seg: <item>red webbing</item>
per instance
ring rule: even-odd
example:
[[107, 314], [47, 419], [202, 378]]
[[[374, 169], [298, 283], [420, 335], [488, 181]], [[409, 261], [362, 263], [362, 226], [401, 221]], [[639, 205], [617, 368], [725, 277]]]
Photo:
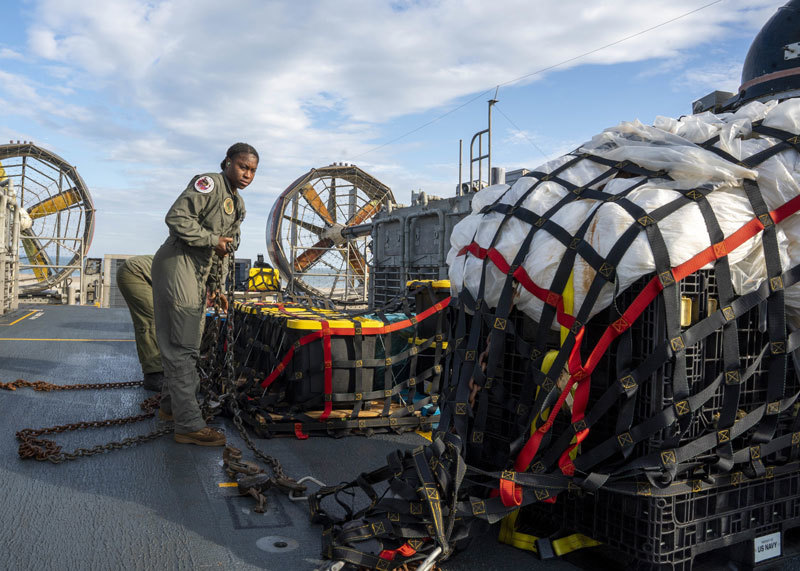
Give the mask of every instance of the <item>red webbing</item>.
[[391, 561], [395, 558], [396, 554], [399, 554], [404, 557], [409, 557], [417, 553], [417, 551], [407, 543], [406, 543], [396, 549], [388, 550], [382, 550], [379, 555], [380, 558]]
[[[261, 383], [261, 388], [267, 388], [276, 380], [289, 364], [294, 354], [295, 349], [293, 345], [283, 357], [278, 365]], [[381, 327], [362, 328], [362, 335], [366, 336], [383, 334], [412, 327], [413, 323], [408, 319], [385, 326]], [[427, 319], [446, 308], [451, 303], [451, 297], [447, 297], [416, 316], [417, 324]], [[299, 339], [299, 344], [303, 346], [322, 337], [322, 331], [315, 331], [306, 335]], [[331, 335], [344, 336], [352, 336], [356, 333], [354, 328], [328, 328]]]
[[627, 330], [640, 315], [644, 310], [663, 289], [661, 282], [658, 277], [654, 277], [640, 293], [636, 297], [620, 318], [606, 329], [587, 360], [584, 368], [591, 373], [597, 365], [599, 361], [613, 340]]
[[[295, 346], [292, 345], [279, 363], [271, 373], [262, 381], [261, 386], [263, 389], [269, 387], [283, 372], [285, 370], [294, 354]], [[322, 337], [322, 331], [315, 331], [305, 336], [298, 340], [299, 345], [303, 346]]]
[[553, 420], [557, 415], [572, 387], [579, 380], [588, 383], [589, 378], [586, 372], [580, 365], [580, 345], [586, 328], [581, 328], [575, 339], [575, 344], [570, 355], [569, 362], [570, 377], [565, 387], [560, 394], [558, 399], [549, 412], [547, 420], [533, 433], [520, 452], [514, 464], [515, 471], [520, 472], [527, 470], [537, 451], [544, 436], [552, 426]]
[[382, 559], [386, 560], [391, 561], [395, 558], [397, 552], [396, 548], [395, 550], [383, 550], [379, 553], [379, 557]]
[[298, 439], [304, 440], [309, 438], [309, 435], [303, 432], [302, 427], [302, 423], [298, 423], [300, 422], [294, 424], [294, 430], [295, 434]]
[[[532, 294], [547, 304], [552, 306], [556, 309], [557, 315], [556, 319], [559, 324], [570, 329], [576, 320], [573, 316], [564, 312], [563, 299], [561, 295], [538, 286], [527, 273], [524, 268], [520, 266], [514, 271], [513, 276]], [[475, 241], [469, 245], [462, 248], [459, 252], [459, 256], [466, 254], [468, 252], [479, 259], [484, 259], [489, 258], [500, 271], [507, 274], [511, 267], [499, 251], [493, 248], [487, 250], [480, 247]]]
[[505, 507], [511, 507], [520, 506], [523, 498], [522, 493], [522, 488], [511, 480], [500, 478], [500, 497], [502, 502]]
[[800, 194], [790, 200], [785, 204], [770, 212], [770, 215], [774, 223], [777, 224], [789, 216], [800, 210]]
[[507, 274], [510, 268], [510, 266], [499, 251], [493, 248], [488, 250], [487, 256], [503, 274]]
[[[574, 394], [574, 398], [572, 410], [572, 423], [576, 423], [584, 418], [586, 408], [588, 404], [591, 381], [591, 376], [587, 374], [585, 378], [579, 381]], [[570, 455], [575, 448], [589, 435], [589, 427], [576, 433], [575, 439], [575, 443], [570, 445], [561, 456], [559, 460], [559, 466], [564, 474], [570, 476], [574, 475], [574, 467]]]
[[323, 320], [321, 333], [322, 335], [324, 367], [324, 393], [327, 397], [324, 403], [324, 410], [320, 417], [320, 421], [327, 420], [332, 411], [332, 362], [331, 339], [331, 331], [328, 326], [328, 322]]
[[[569, 360], [570, 379], [552, 409], [546, 422], [535, 431], [518, 455], [515, 464], [515, 470], [520, 472], [528, 469], [544, 436], [552, 426], [552, 418], [558, 413], [573, 385], [578, 381], [572, 415], [574, 422], [583, 418], [588, 401], [588, 394], [591, 374], [614, 339], [631, 327], [644, 310], [663, 289], [661, 281], [656, 275], [637, 296], [620, 318], [606, 329], [584, 365], [580, 364], [580, 347], [584, 329], [578, 333]], [[712, 245], [671, 270], [674, 280], [678, 282], [710, 263], [727, 255], [763, 230], [763, 224], [756, 216], [721, 242]], [[514, 272], [514, 276], [531, 294], [557, 309], [558, 322], [564, 326], [571, 319], [574, 323], [574, 316], [565, 313], [561, 296], [537, 285], [521, 266]], [[496, 249], [484, 250], [474, 242], [460, 250], [458, 255], [469, 253], [481, 259], [489, 258], [503, 273], [508, 273], [509, 265]], [[800, 195], [769, 213], [775, 224], [800, 210]], [[577, 443], [569, 447], [559, 460], [560, 467], [567, 472], [574, 469], [568, 455], [588, 434], [587, 429], [577, 433]], [[503, 482], [501, 478], [501, 496]]]

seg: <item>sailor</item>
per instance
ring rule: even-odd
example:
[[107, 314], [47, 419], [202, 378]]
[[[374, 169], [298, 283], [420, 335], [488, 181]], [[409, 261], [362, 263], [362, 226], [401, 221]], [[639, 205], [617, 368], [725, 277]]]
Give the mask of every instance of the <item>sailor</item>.
[[151, 271], [153, 259], [153, 255], [141, 255], [129, 258], [119, 267], [116, 278], [117, 284], [127, 304], [133, 322], [137, 352], [143, 374], [143, 385], [145, 389], [156, 391], [162, 391], [163, 371], [161, 357], [156, 338], [153, 303], [153, 293]]
[[169, 230], [169, 236], [157, 252], [153, 261], [153, 291], [157, 338], [164, 370], [164, 386], [158, 417], [163, 420], [174, 420], [174, 441], [205, 446], [223, 446], [226, 438], [222, 432], [207, 426], [196, 400], [199, 377], [196, 365], [204, 323], [207, 292], [216, 290], [217, 265], [223, 263], [230, 244], [234, 250], [239, 246], [240, 225], [245, 215], [244, 203], [239, 192], [252, 182], [258, 165], [259, 155], [251, 145], [237, 142], [228, 149], [219, 173], [208, 173], [194, 177], [167, 213], [165, 220]]

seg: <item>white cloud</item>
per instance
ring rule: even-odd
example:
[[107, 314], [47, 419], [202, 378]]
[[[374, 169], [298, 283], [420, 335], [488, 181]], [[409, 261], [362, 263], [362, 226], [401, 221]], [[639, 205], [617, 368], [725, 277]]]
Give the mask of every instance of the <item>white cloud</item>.
[[[100, 81], [120, 105], [138, 107], [151, 116], [156, 127], [166, 130], [173, 142], [208, 142], [233, 129], [268, 134], [282, 142], [313, 126], [314, 113], [338, 110], [342, 124], [325, 127], [330, 132], [349, 122], [380, 123], [390, 118], [446, 105], [454, 99], [512, 79], [617, 40], [697, 7], [696, 0], [617, 2], [589, 5], [575, 2], [548, 3], [533, 10], [528, 1], [510, 0], [498, 3], [452, 2], [390, 4], [352, 0], [306, 2], [299, 4], [240, 0], [231, 2], [176, 0], [149, 2], [133, 0], [42, 0], [37, 7], [35, 23], [28, 32], [31, 52]], [[777, 3], [761, 1], [754, 10], [753, 3], [728, 2], [563, 66], [677, 57], [682, 49], [715, 41], [732, 25], [753, 25]]]
[[0, 59], [13, 60], [24, 60], [23, 54], [15, 50], [7, 48], [0, 48]]
[[52, 89], [35, 81], [24, 75], [6, 72], [0, 69], [0, 95], [4, 96], [6, 100], [4, 111], [43, 121], [50, 121], [54, 118], [72, 121], [81, 121], [86, 119], [91, 115], [85, 107], [66, 103], [58, 97], [62, 93], [60, 89]]
[[728, 60], [719, 62], [710, 62], [701, 66], [688, 68], [676, 79], [675, 84], [678, 89], [689, 89], [695, 93], [704, 94], [714, 90], [727, 91], [734, 93], [738, 90], [741, 79], [741, 62]]
[[[288, 183], [287, 176], [333, 161], [349, 161], [376, 146], [387, 120], [430, 109], [447, 110], [461, 99], [621, 39], [701, 6], [700, 0], [607, 0], [601, 3], [572, 0], [533, 3], [528, 0], [364, 2], [360, 0], [308, 0], [303, 2], [236, 0], [32, 0], [25, 57], [35, 59], [28, 75], [0, 71], [0, 95], [13, 113], [41, 123], [67, 137], [90, 141], [98, 153], [142, 187], [179, 190], [194, 170], [214, 169], [227, 145], [245, 139], [261, 150], [260, 187], [269, 201]], [[730, 0], [560, 67], [653, 60], [689, 83], [728, 83], [726, 64], [686, 71], [685, 51], [700, 46], [708, 47], [731, 34], [752, 35], [783, 0]], [[391, 148], [369, 154], [358, 162], [373, 161], [376, 175], [397, 188], [418, 188], [417, 180], [441, 186], [451, 173], [427, 172], [415, 177], [394, 166]], [[532, 166], [542, 162], [541, 155], [528, 145]], [[3, 49], [0, 58], [13, 59], [22, 52]], [[543, 75], [531, 75], [520, 83], [535, 81]]]

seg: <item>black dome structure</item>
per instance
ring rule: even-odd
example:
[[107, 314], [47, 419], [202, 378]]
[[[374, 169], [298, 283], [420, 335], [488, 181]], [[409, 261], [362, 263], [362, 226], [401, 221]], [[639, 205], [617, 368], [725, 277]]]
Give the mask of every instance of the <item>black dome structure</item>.
[[800, 0], [791, 0], [776, 12], [760, 31], [752, 43], [743, 65], [742, 76], [736, 106], [755, 100], [783, 99], [800, 95]]

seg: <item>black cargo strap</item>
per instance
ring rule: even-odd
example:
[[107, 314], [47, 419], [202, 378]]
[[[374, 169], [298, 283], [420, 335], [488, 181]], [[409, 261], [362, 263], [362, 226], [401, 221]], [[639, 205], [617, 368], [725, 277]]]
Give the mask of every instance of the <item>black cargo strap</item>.
[[[422, 339], [418, 333], [421, 321], [413, 314], [404, 293], [377, 313], [382, 319], [384, 333], [366, 333], [361, 318], [367, 311], [332, 314], [330, 310], [290, 303], [275, 304], [259, 302], [236, 303], [235, 336], [236, 377], [244, 380], [236, 394], [244, 420], [261, 437], [290, 433], [302, 438], [315, 434], [339, 436], [355, 433], [370, 434], [376, 431], [430, 430], [438, 420], [437, 412], [443, 365], [450, 350], [445, 329], [446, 303], [441, 310], [429, 311], [424, 322], [433, 335]], [[286, 325], [288, 320], [300, 317], [326, 323], [338, 319], [351, 323], [350, 334], [339, 336], [336, 328], [305, 345], [301, 342], [306, 331], [292, 334]], [[322, 390], [322, 377], [327, 376], [329, 386], [339, 371], [351, 378], [351, 390]], [[406, 318], [398, 327], [386, 320], [385, 313], [399, 306], [405, 309]], [[319, 351], [327, 343], [332, 355], [324, 362], [301, 356], [305, 350]], [[348, 354], [335, 354], [333, 339], [347, 347]], [[385, 351], [382, 357], [366, 351], [364, 341], [371, 337], [370, 351]], [[367, 412], [366, 403], [383, 403], [378, 411]], [[262, 388], [264, 379], [271, 375], [275, 377], [266, 390]], [[415, 291], [431, 288], [430, 284], [420, 283]], [[287, 360], [287, 352], [298, 355]], [[393, 348], [392, 337], [400, 342]], [[308, 414], [315, 409], [323, 414]], [[303, 370], [303, 361], [311, 368]], [[365, 371], [371, 371], [369, 382]], [[301, 395], [298, 401], [291, 395]]]
[[[789, 372], [787, 359], [800, 345], [800, 331], [787, 335], [784, 290], [800, 282], [800, 265], [782, 271], [776, 225], [756, 183], [745, 179], [744, 190], [759, 226], [748, 225], [765, 252], [767, 278], [756, 290], [737, 296], [733, 289], [726, 237], [707, 197], [722, 186], [674, 188], [677, 198], [649, 212], [629, 198], [631, 193], [657, 180], [673, 181], [667, 174], [629, 163], [576, 152], [548, 173], [532, 172], [533, 181], [512, 204], [491, 204], [480, 210], [499, 228], [489, 244], [477, 244], [477, 230], [470, 245], [457, 254], [482, 259], [482, 271], [476, 292], [463, 287], [453, 302], [447, 365], [443, 371], [441, 419], [434, 444], [416, 451], [390, 455], [387, 466], [347, 484], [318, 493], [311, 506], [325, 524], [325, 555], [378, 569], [394, 569], [419, 560], [439, 546], [446, 557], [462, 542], [518, 507], [554, 499], [565, 490], [607, 490], [623, 494], [659, 497], [717, 488], [797, 470], [800, 449], [799, 380]], [[676, 273], [659, 222], [696, 204], [713, 250], [713, 271], [701, 270], [718, 288], [706, 307], [689, 306], [704, 316], [681, 321], [683, 274]], [[616, 269], [638, 236], [646, 238], [655, 262], [655, 275], [636, 291], [652, 304], [629, 319], [626, 306], [593, 315], [597, 299], [611, 287], [619, 300]], [[550, 283], [534, 284], [543, 307], [538, 322], [528, 323], [516, 306], [519, 287], [535, 291], [522, 267], [538, 231], [543, 230], [565, 248]], [[714, 146], [718, 137], [697, 146], [739, 166], [752, 168], [786, 150], [800, 151], [800, 136], [754, 123], [753, 133], [778, 139], [769, 148], [741, 160]], [[586, 239], [600, 209], [611, 202], [633, 218], [604, 257]], [[590, 268], [583, 302], [568, 315], [563, 310], [563, 295], [578, 257]], [[342, 518], [329, 517], [321, 508], [322, 500], [342, 497], [359, 489], [371, 499], [369, 505]], [[512, 219], [530, 226], [512, 260], [497, 251], [501, 233]], [[595, 201], [579, 228], [564, 229], [556, 215], [569, 203], [585, 199]], [[560, 185], [564, 195], [542, 214], [529, 210], [527, 199], [545, 184]], [[581, 186], [570, 181], [568, 169], [582, 161], [593, 162], [591, 180]], [[647, 352], [642, 355], [637, 337], [643, 314], [654, 320]], [[601, 335], [618, 332], [601, 346], [606, 351], [590, 372], [582, 370]], [[766, 336], [740, 337], [740, 330], [764, 316]], [[621, 193], [606, 192], [606, 185], [614, 178], [631, 179]], [[499, 298], [488, 307], [487, 286], [501, 286]], [[524, 450], [530, 450], [531, 461], [521, 468], [515, 462]], [[687, 370], [690, 360], [695, 369], [690, 380]], [[550, 369], [542, 367], [549, 352]], [[567, 330], [559, 340], [556, 330]]]

